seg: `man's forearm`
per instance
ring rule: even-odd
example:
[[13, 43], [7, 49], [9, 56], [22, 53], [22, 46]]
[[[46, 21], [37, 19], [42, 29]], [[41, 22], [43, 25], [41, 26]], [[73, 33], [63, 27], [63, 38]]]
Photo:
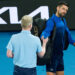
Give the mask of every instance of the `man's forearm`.
[[45, 55], [46, 49], [46, 45], [48, 41], [48, 38], [44, 39], [42, 39], [43, 43], [42, 47], [42, 51], [39, 53], [39, 56], [42, 57]]
[[46, 50], [46, 46], [44, 45], [42, 45], [42, 50], [38, 55], [42, 58], [45, 54]]
[[43, 55], [44, 55], [46, 51], [46, 44], [44, 44], [42, 45], [42, 49]]

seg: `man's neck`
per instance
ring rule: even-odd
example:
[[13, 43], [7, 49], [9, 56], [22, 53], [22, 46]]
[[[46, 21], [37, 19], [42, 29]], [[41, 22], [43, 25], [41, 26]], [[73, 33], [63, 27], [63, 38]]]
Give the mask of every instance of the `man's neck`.
[[22, 30], [29, 31], [30, 31], [30, 29], [26, 29], [22, 28]]

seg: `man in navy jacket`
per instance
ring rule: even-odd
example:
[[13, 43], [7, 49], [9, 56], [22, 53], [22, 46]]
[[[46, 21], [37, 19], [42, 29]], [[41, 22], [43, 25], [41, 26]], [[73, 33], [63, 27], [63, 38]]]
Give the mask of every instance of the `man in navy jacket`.
[[69, 8], [68, 4], [65, 2], [59, 2], [57, 6], [57, 10], [55, 15], [54, 13], [53, 16], [47, 21], [45, 30], [42, 32], [41, 37], [42, 40], [46, 40], [47, 38], [51, 36], [51, 32], [53, 31], [54, 27], [54, 25], [56, 25], [56, 29], [53, 45], [53, 55], [51, 61], [51, 63], [46, 65], [47, 71], [47, 75], [56, 75], [54, 74], [59, 75], [64, 75], [64, 70], [63, 55], [64, 45], [65, 41], [64, 43], [65, 38], [64, 40], [65, 32], [66, 30], [68, 34], [68, 39], [69, 43], [75, 46], [75, 40], [72, 39], [71, 34], [67, 26], [67, 25], [66, 21], [64, 17], [66, 14]]

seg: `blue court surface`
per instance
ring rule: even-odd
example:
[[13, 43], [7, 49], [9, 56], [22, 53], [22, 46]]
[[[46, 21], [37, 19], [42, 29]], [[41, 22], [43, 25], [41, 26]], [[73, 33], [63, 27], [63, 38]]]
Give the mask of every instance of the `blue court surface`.
[[[7, 58], [6, 53], [7, 49], [6, 51], [6, 45], [7, 45], [10, 38], [12, 34], [18, 33], [16, 32], [0, 32], [0, 75], [12, 75], [13, 71], [13, 63], [12, 59], [8, 58]], [[65, 75], [75, 75], [75, 47], [71, 45], [70, 45], [67, 51], [64, 51], [64, 57], [65, 71]], [[46, 67], [44, 66], [38, 66], [37, 69], [37, 75], [46, 75]], [[71, 31], [72, 36], [75, 40], [75, 31]]]

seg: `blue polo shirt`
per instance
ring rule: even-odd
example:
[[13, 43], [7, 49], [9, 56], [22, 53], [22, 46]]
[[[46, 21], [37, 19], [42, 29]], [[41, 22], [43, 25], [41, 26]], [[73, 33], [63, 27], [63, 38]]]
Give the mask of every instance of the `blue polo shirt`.
[[[73, 44], [75, 41], [75, 39], [74, 41], [69, 30], [67, 26], [67, 24], [65, 18], [63, 18], [64, 22], [63, 20], [62, 22], [62, 17], [57, 17], [54, 13], [53, 16], [49, 19], [48, 20], [46, 24], [46, 27], [44, 31], [42, 32], [41, 37], [44, 36], [44, 38], [50, 37], [51, 35], [52, 30], [53, 32], [54, 24], [55, 26], [56, 24], [56, 28], [61, 28], [65, 27], [63, 28], [67, 31], [68, 35], [68, 39], [70, 44]], [[59, 32], [63, 32], [63, 34], [64, 36], [64, 31], [61, 29], [60, 30]], [[59, 42], [59, 38], [58, 36], [58, 40]], [[59, 34], [61, 35], [63, 35], [61, 34]], [[54, 23], [55, 21], [55, 24]], [[62, 36], [62, 37], [63, 37], [63, 36]]]
[[26, 31], [24, 30], [20, 32], [21, 33], [15, 34], [13, 35], [10, 40], [7, 46], [7, 49], [12, 51], [14, 55], [13, 60], [14, 65], [15, 65], [25, 68], [31, 68], [36, 67], [37, 59], [37, 52], [41, 52], [42, 51], [40, 39], [37, 37], [32, 35], [30, 31]]

